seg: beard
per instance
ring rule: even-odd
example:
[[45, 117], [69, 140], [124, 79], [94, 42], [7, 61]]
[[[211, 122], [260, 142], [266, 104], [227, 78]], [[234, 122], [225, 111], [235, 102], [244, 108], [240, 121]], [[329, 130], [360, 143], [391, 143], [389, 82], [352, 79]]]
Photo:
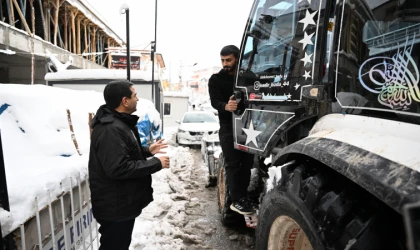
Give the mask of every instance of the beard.
[[228, 66], [223, 67], [223, 68], [226, 72], [231, 73], [235, 71], [237, 64], [235, 63], [232, 67]]

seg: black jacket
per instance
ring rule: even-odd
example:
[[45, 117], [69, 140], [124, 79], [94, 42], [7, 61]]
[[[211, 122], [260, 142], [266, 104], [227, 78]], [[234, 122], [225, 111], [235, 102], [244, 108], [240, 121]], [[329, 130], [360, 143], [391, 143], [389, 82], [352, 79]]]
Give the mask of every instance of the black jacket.
[[146, 157], [152, 156], [148, 148], [141, 147], [140, 140], [136, 124], [138, 120], [137, 116], [126, 114], [116, 112], [107, 108], [104, 104], [98, 110], [92, 121], [91, 126], [93, 128], [91, 140], [89, 162], [89, 175], [92, 205], [93, 213], [96, 219], [106, 221], [119, 221], [132, 219], [140, 215], [142, 209], [148, 205], [153, 199], [153, 190], [151, 186], [152, 182], [151, 174], [152, 174], [162, 169], [161, 162], [157, 157], [146, 161]]
[[228, 103], [229, 99], [233, 94], [234, 80], [234, 76], [227, 74], [223, 68], [219, 73], [214, 74], [210, 77], [208, 85], [211, 104], [218, 112], [219, 119], [221, 127], [226, 128], [232, 130], [232, 113], [225, 110], [225, 105]]

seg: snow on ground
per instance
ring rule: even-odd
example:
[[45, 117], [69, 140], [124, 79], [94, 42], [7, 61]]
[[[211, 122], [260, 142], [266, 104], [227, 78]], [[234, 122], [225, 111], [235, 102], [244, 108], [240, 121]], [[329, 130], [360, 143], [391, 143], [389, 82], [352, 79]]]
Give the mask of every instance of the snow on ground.
[[[69, 176], [76, 180], [80, 176], [82, 180], [87, 176], [88, 157], [90, 140], [88, 122], [88, 112], [95, 112], [100, 105], [104, 103], [102, 93], [90, 91], [78, 91], [38, 85], [31, 86], [23, 85], [0, 84], [0, 127], [5, 160], [6, 172], [11, 212], [10, 213], [0, 208], [0, 219], [3, 236], [8, 234], [35, 214], [35, 197], [38, 197], [40, 208], [48, 204], [49, 193], [54, 198], [61, 192], [60, 183], [62, 183], [64, 191], [70, 191]], [[184, 226], [188, 223], [188, 217], [185, 212], [187, 204], [198, 202], [196, 198], [190, 197], [186, 190], [196, 188], [195, 183], [191, 181], [191, 173], [196, 170], [192, 151], [187, 147], [178, 147], [174, 140], [177, 127], [164, 128], [164, 135], [169, 145], [167, 152], [171, 159], [170, 169], [161, 170], [153, 175], [154, 201], [145, 208], [142, 213], [136, 220], [131, 247], [132, 250], [141, 249], [145, 250], [152, 249], [185, 249], [186, 242], [199, 242], [196, 236], [183, 233]], [[140, 110], [135, 113], [140, 116], [144, 116], [147, 112], [153, 122], [156, 122], [156, 111], [142, 99], [139, 103]], [[66, 109], [70, 110], [76, 138], [82, 155], [78, 154], [72, 141], [67, 116]], [[202, 163], [199, 167], [206, 168]], [[148, 107], [146, 113], [144, 107]], [[75, 180], [73, 186], [77, 185]]]
[[283, 167], [286, 167], [290, 165], [295, 163], [295, 161], [292, 161], [285, 164], [281, 166], [273, 166], [268, 169], [269, 178], [267, 181], [267, 185], [266, 192], [268, 192], [273, 189], [277, 185], [281, 178], [281, 171]]
[[[70, 191], [70, 176], [73, 180], [73, 186], [76, 186], [78, 178], [85, 179], [87, 175], [88, 158], [90, 139], [88, 121], [88, 112], [96, 112], [98, 107], [104, 103], [102, 93], [91, 91], [79, 91], [39, 85], [32, 86], [28, 85], [0, 84], [0, 125], [10, 206], [10, 213], [0, 208], [0, 220], [3, 235], [6, 235], [35, 214], [35, 197], [38, 197], [38, 207], [41, 208], [48, 204], [49, 196], [55, 197], [63, 191]], [[81, 157], [77, 152], [72, 140], [67, 117], [67, 108], [71, 113], [71, 117]], [[150, 108], [149, 101], [140, 99], [138, 106]], [[156, 109], [149, 112], [149, 117], [156, 119]], [[144, 109], [137, 112], [139, 116], [145, 115]], [[61, 182], [63, 190], [59, 187]]]
[[130, 249], [141, 249], [145, 250], [164, 249], [168, 249], [175, 250], [184, 248], [184, 240], [193, 237], [185, 234], [181, 230], [187, 221], [186, 204], [191, 200], [185, 188], [185, 184], [182, 180], [189, 180], [193, 165], [194, 167], [192, 154], [188, 147], [176, 147], [170, 146], [167, 152], [171, 159], [170, 169], [161, 170], [153, 175], [154, 201], [145, 208], [142, 213], [136, 220], [135, 227], [133, 231], [133, 239]]

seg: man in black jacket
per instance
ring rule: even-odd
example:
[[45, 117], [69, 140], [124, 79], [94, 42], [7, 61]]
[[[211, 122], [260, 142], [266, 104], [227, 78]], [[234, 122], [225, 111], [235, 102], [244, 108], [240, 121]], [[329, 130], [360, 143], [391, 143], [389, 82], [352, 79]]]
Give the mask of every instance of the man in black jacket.
[[128, 81], [115, 81], [108, 84], [104, 90], [104, 97], [106, 104], [100, 107], [91, 123], [92, 132], [89, 161], [89, 176], [93, 214], [100, 225], [99, 231], [101, 235], [100, 241], [101, 245], [99, 250], [128, 250], [131, 241], [131, 237], [135, 219], [141, 212], [153, 199], [152, 179], [150, 175], [164, 168], [169, 168], [169, 159], [166, 155], [158, 158], [152, 157], [155, 153], [165, 153], [160, 150], [168, 146], [160, 140], [147, 148], [141, 146], [140, 138], [136, 126], [139, 117], [132, 114], [136, 109], [138, 99], [132, 83]]
[[226, 165], [227, 182], [229, 186], [230, 196], [232, 203], [230, 209], [244, 215], [254, 213], [252, 200], [247, 198], [247, 190], [250, 179], [250, 170], [253, 164], [253, 155], [234, 149], [232, 116], [232, 112], [237, 111], [237, 103], [233, 96], [234, 78], [236, 74], [236, 68], [238, 63], [239, 49], [233, 45], [228, 45], [223, 48], [220, 53], [223, 69], [218, 73], [211, 76], [209, 80], [209, 91], [212, 107], [218, 110], [220, 126], [219, 137], [222, 150]]

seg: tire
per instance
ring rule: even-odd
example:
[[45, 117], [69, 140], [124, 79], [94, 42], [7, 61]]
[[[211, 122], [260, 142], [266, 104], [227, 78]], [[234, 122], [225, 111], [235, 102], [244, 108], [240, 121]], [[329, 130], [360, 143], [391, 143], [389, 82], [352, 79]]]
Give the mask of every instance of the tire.
[[219, 158], [219, 162], [217, 184], [217, 192], [218, 204], [219, 212], [221, 216], [221, 221], [223, 225], [228, 226], [238, 225], [239, 226], [245, 225], [245, 221], [243, 216], [235, 212], [230, 209], [231, 201], [229, 194], [229, 186], [226, 180], [225, 164], [223, 154], [221, 154]]
[[284, 250], [288, 249], [303, 250], [330, 250], [334, 249], [359, 250], [404, 249], [404, 236], [400, 233], [404, 231], [399, 215], [392, 211], [388, 207], [347, 179], [326, 168], [309, 168], [302, 165], [297, 167], [290, 166], [283, 169], [280, 184], [276, 186], [265, 195], [261, 204], [256, 235], [256, 249], [273, 249]]

